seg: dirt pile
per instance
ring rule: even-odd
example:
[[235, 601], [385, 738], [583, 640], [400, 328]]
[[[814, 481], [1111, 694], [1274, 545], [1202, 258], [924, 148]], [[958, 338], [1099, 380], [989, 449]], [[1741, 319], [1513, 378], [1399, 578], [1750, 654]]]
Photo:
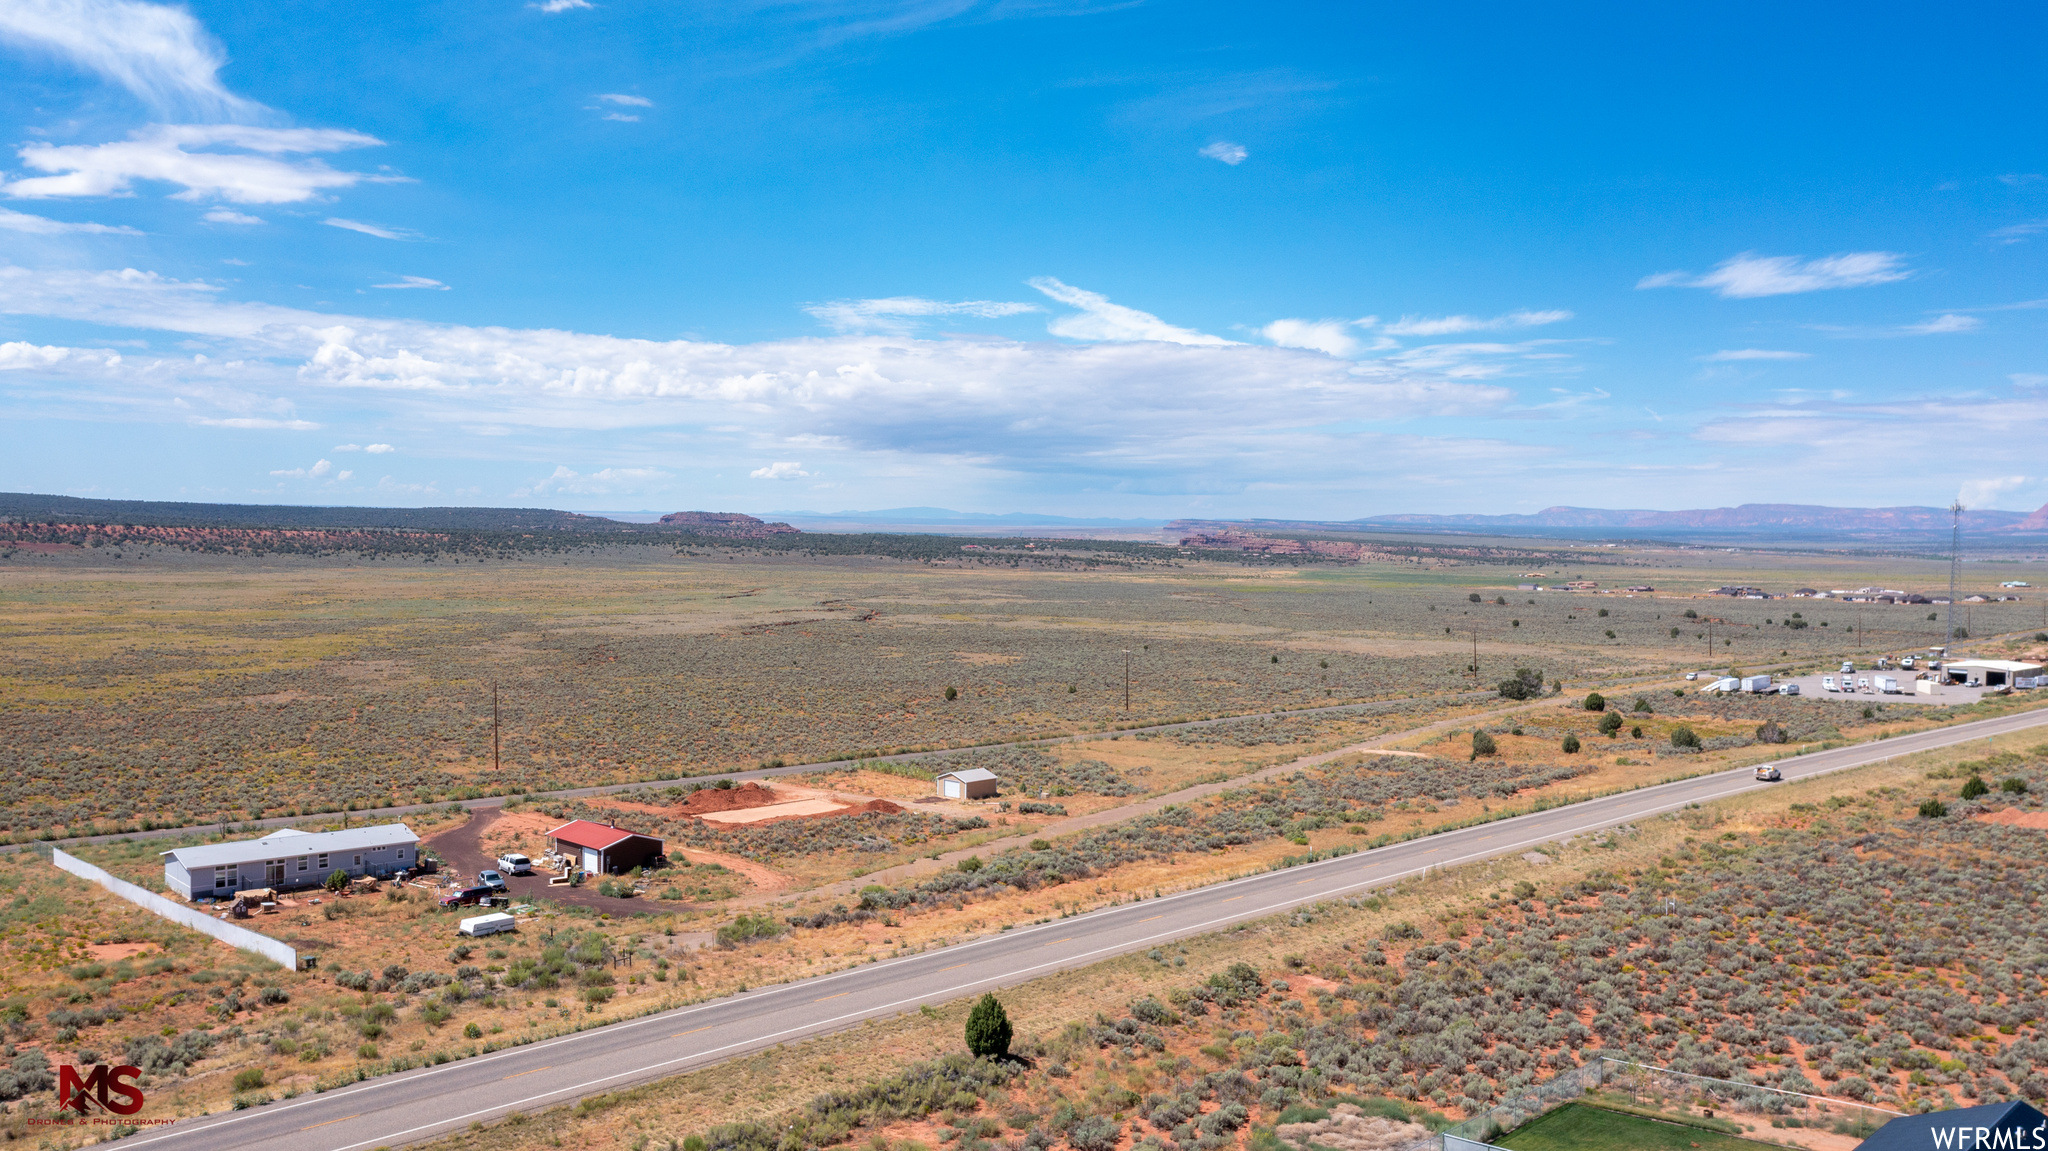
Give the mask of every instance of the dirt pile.
[[771, 788], [754, 782], [748, 782], [730, 789], [706, 788], [694, 792], [677, 808], [681, 813], [691, 815], [749, 809], [784, 802]]
[[2048, 811], [2027, 811], [2016, 808], [2007, 808], [1996, 812], [1980, 814], [1972, 818], [1982, 822], [2038, 829], [2048, 829]]
[[863, 813], [894, 814], [900, 813], [907, 809], [902, 806], [886, 799], [875, 799], [862, 804], [854, 805], [837, 814], [859, 814]]

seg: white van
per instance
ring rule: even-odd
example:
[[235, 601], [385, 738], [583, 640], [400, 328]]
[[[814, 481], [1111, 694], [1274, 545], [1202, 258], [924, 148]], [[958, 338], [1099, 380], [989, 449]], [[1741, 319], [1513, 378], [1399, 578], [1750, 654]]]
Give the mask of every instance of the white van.
[[494, 913], [463, 919], [458, 926], [459, 934], [472, 937], [479, 937], [514, 930], [517, 924], [516, 917], [505, 913]]
[[1822, 678], [1822, 688], [1826, 691], [1833, 692], [1837, 690], [1837, 684], [1834, 676], [1825, 674]]

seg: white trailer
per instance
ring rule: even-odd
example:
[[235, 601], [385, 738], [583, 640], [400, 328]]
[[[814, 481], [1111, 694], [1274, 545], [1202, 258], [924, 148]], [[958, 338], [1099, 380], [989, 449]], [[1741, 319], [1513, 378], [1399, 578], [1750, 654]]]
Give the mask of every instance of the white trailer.
[[505, 913], [493, 913], [461, 920], [458, 926], [458, 932], [464, 936], [479, 937], [514, 930], [517, 924], [516, 917]]
[[1765, 693], [1771, 690], [1771, 675], [1758, 675], [1740, 679], [1740, 690], [1749, 693]]
[[1878, 692], [1884, 694], [1903, 694], [1896, 677], [1886, 676], [1880, 676], [1875, 678], [1875, 685]]

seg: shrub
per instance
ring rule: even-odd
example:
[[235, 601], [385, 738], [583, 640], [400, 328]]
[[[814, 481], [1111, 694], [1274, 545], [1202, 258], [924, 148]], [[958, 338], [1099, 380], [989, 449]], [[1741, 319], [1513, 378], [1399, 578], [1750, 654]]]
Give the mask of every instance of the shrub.
[[329, 874], [323, 885], [327, 891], [339, 893], [349, 887], [350, 879], [346, 871], [337, 868]]
[[1634, 699], [1633, 711], [1641, 713], [1654, 713], [1654, 708], [1647, 697], [1639, 696]]
[[971, 874], [980, 870], [984, 865], [978, 854], [959, 861], [956, 865], [957, 870], [962, 873]]
[[1606, 702], [1604, 696], [1597, 692], [1593, 692], [1584, 698], [1581, 705], [1584, 710], [1597, 712], [1605, 710]]
[[1475, 592], [1468, 595], [1468, 601], [1472, 603], [1478, 603], [1482, 602], [1482, 596], [1478, 593]]
[[1923, 818], [1940, 818], [1949, 813], [1947, 807], [1938, 799], [1930, 798], [1920, 805], [1918, 811], [1919, 816]]
[[467, 1023], [462, 1031], [465, 1038], [473, 1040], [482, 1038], [482, 1030], [478, 1024], [474, 1022]]
[[2013, 794], [2025, 794], [2028, 790], [2028, 783], [2024, 778], [2012, 777], [2002, 781], [2000, 785], [2001, 791]]
[[976, 1056], [1000, 1058], [1008, 1054], [1013, 1032], [1005, 1010], [992, 993], [985, 993], [975, 1004], [966, 1022], [965, 1037], [970, 1052]]
[[1122, 1133], [1122, 1124], [1107, 1116], [1096, 1115], [1079, 1120], [1068, 1131], [1068, 1141], [1078, 1151], [1109, 1151], [1116, 1147]]
[[1980, 775], [1972, 774], [1964, 783], [1960, 791], [1961, 798], [1965, 800], [1972, 800], [1988, 794], [1990, 789]]
[[1787, 737], [1784, 731], [1775, 721], [1768, 720], [1758, 726], [1755, 733], [1755, 741], [1761, 744], [1781, 744], [1787, 742]]
[[959, 694], [956, 687], [949, 686], [944, 689], [944, 698], [948, 701], [953, 701], [957, 699]]
[[1602, 718], [1598, 726], [1601, 732], [1611, 738], [1615, 737], [1623, 725], [1624, 721], [1618, 712], [1607, 712]]
[[785, 926], [767, 914], [751, 915], [743, 913], [731, 923], [720, 927], [716, 933], [719, 945], [729, 948], [758, 940], [776, 938], [786, 931]]
[[1474, 757], [1482, 755], [1492, 755], [1497, 753], [1497, 743], [1490, 734], [1482, 730], [1475, 730], [1472, 734], [1472, 753]]
[[1581, 743], [1575, 734], [1567, 734], [1561, 744], [1561, 750], [1567, 754], [1577, 754], [1581, 749]]
[[1540, 669], [1518, 668], [1512, 678], [1501, 681], [1497, 687], [1498, 694], [1504, 699], [1523, 700], [1539, 697], [1543, 692], [1544, 677]]
[[1701, 745], [1700, 737], [1689, 726], [1681, 724], [1675, 727], [1670, 734], [1669, 740], [1671, 745], [1676, 748], [1698, 749]]
[[238, 1092], [256, 1090], [266, 1085], [264, 1069], [255, 1067], [238, 1070], [233, 1079], [233, 1089]]

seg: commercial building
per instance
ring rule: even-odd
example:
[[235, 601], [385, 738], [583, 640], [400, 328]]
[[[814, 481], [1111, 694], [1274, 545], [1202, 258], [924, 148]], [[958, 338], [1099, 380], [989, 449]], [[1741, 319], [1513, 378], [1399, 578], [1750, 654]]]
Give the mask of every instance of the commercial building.
[[2043, 673], [2043, 665], [2016, 661], [1987, 659], [1953, 660], [1942, 665], [1942, 674], [1945, 683], [1962, 684], [1976, 681], [1987, 687], [2013, 686], [2018, 679], [2038, 679]]
[[333, 872], [346, 872], [350, 877], [373, 876], [384, 878], [417, 865], [419, 838], [402, 823], [312, 833], [286, 828], [257, 839], [180, 848], [160, 853], [165, 861], [165, 887], [189, 900], [203, 897], [227, 898], [246, 888], [286, 889], [321, 886]]

